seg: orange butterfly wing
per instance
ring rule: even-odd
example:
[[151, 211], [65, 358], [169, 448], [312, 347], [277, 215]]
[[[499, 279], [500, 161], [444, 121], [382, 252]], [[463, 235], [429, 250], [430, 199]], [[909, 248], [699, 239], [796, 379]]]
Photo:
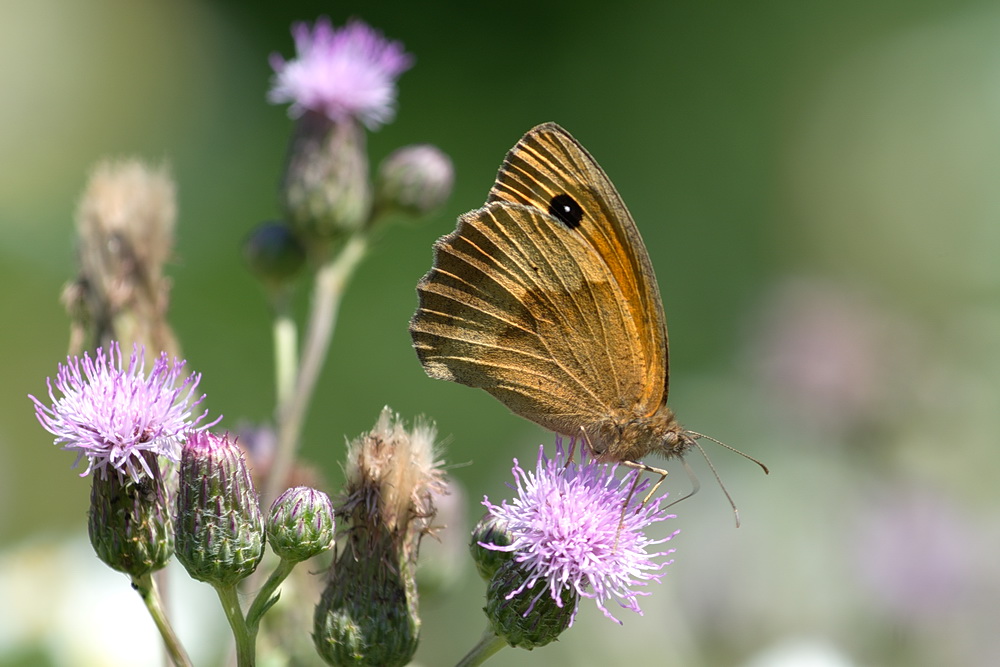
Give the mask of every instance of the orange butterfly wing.
[[640, 346], [646, 369], [642, 395], [631, 397], [643, 405], [655, 409], [666, 403], [669, 379], [668, 339], [664, 313], [657, 281], [644, 243], [632, 217], [613, 184], [596, 161], [576, 139], [556, 123], [545, 123], [535, 127], [508, 153], [486, 202], [507, 201], [526, 204], [547, 213], [553, 198], [562, 193], [569, 193], [581, 207], [585, 216], [576, 230], [593, 249], [612, 274], [623, 296], [631, 318], [641, 335]]
[[559, 126], [549, 123], [534, 128], [508, 153], [485, 207], [460, 216], [457, 230], [435, 243], [435, 264], [418, 285], [420, 305], [410, 324], [415, 347], [428, 375], [485, 389], [517, 413], [555, 431], [574, 435], [601, 421], [623, 422], [652, 415], [665, 404], [667, 389], [667, 339], [662, 307], [648, 255], [631, 217], [610, 181], [586, 150]]

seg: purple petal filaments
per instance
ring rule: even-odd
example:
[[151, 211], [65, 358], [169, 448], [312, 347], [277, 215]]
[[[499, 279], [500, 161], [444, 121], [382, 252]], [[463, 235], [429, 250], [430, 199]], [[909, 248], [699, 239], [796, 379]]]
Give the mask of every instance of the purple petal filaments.
[[175, 359], [170, 363], [164, 351], [154, 362], [150, 373], [146, 375], [143, 349], [134, 347], [127, 366], [123, 365], [121, 350], [117, 343], [111, 343], [110, 354], [99, 348], [94, 356], [68, 357], [66, 365], [60, 364], [55, 381], [47, 380], [51, 407], [32, 396], [37, 418], [44, 428], [55, 436], [54, 443], [79, 454], [74, 466], [85, 456], [89, 461], [81, 477], [95, 470], [106, 476], [109, 467], [137, 481], [151, 472], [140, 453], [148, 451], [175, 461], [179, 461], [179, 448], [188, 431], [207, 428], [214, 424], [196, 425], [206, 417], [207, 411], [192, 418], [192, 409], [204, 399], [204, 395], [195, 398], [194, 394], [201, 377], [198, 373], [181, 378], [185, 362]]
[[272, 103], [291, 103], [289, 114], [297, 118], [307, 111], [325, 114], [333, 123], [352, 117], [359, 120], [371, 130], [393, 120], [397, 77], [412, 66], [413, 57], [405, 52], [401, 43], [387, 40], [378, 31], [359, 21], [352, 21], [342, 28], [334, 28], [329, 19], [324, 17], [311, 26], [305, 23], [296, 23], [292, 29], [296, 47], [296, 58], [287, 61], [277, 53], [271, 56], [271, 64], [275, 72], [268, 98]]
[[[652, 524], [672, 517], [661, 507], [666, 497], [654, 498], [643, 506], [644, 491], [651, 485], [647, 478], [632, 492], [635, 470], [621, 479], [614, 477], [617, 466], [590, 461], [585, 463], [572, 462], [558, 442], [556, 458], [548, 459], [541, 447], [535, 471], [525, 471], [515, 461], [516, 499], [496, 505], [483, 499], [488, 512], [500, 522], [513, 537], [512, 543], [504, 547], [481, 543], [482, 547], [511, 552], [527, 574], [524, 583], [507, 597], [537, 589], [536, 598], [547, 592], [561, 606], [561, 591], [571, 589], [582, 597], [593, 598], [605, 616], [620, 623], [604, 605], [614, 599], [621, 606], [641, 614], [637, 596], [650, 594], [636, 589], [663, 578], [662, 569], [672, 561], [656, 560], [674, 553], [672, 549], [649, 553], [649, 548], [670, 540], [678, 531], [662, 539], [650, 539], [643, 531]], [[535, 589], [539, 581], [546, 585]]]

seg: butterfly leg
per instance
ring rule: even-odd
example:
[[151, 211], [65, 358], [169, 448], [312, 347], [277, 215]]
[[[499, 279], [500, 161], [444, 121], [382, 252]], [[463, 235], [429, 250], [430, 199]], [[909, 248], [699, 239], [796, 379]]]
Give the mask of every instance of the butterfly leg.
[[[567, 459], [566, 466], [574, 462], [576, 449], [577, 440], [577, 436], [572, 436], [570, 439], [568, 455]], [[586, 434], [581, 429], [584, 439], [586, 438]], [[582, 453], [582, 446], [581, 451]], [[589, 442], [588, 445], [589, 448]]]
[[637, 511], [646, 505], [655, 492], [665, 479], [668, 474], [666, 470], [657, 468], [638, 462], [623, 459], [622, 464], [638, 471], [635, 476], [627, 497], [623, 504], [618, 529], [615, 540], [614, 549], [617, 549], [618, 538], [624, 525], [624, 521], [627, 510], [636, 491], [641, 479], [641, 472], [650, 472], [661, 475], [659, 479], [654, 485], [650, 492], [646, 495]]
[[[650, 466], [640, 462], [628, 460], [623, 460], [622, 464], [628, 467], [645, 472], [653, 473], [660, 476], [649, 492], [642, 501], [641, 507], [645, 506], [665, 480], [668, 473], [666, 470]], [[633, 488], [629, 495], [627, 505], [631, 500], [632, 495], [638, 485], [639, 475], [637, 475]]]

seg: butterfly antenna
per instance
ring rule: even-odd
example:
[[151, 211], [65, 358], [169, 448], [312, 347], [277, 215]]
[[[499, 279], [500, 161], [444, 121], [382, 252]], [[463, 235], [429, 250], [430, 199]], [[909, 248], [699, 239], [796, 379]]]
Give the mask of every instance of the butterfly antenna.
[[[696, 439], [705, 438], [757, 464], [763, 470], [765, 474], [769, 474], [769, 468], [759, 460], [713, 437], [700, 433], [692, 431], [686, 431], [686, 433]], [[703, 449], [701, 450], [703, 455], [706, 459], [714, 472], [715, 470]]]
[[692, 487], [691, 491], [683, 496], [669, 503], [662, 508], [666, 509], [691, 497], [697, 493], [700, 489], [700, 481], [694, 471], [683, 457], [680, 460], [691, 483]]
[[[713, 463], [699, 443], [695, 440], [694, 444], [702, 454], [714, 476], [716, 480], [730, 504], [733, 511], [737, 528], [740, 528], [740, 519], [738, 509], [733, 499], [723, 483]], [[728, 448], [734, 449], [723, 443], [719, 443]], [[708, 438], [716, 442], [713, 438]], [[759, 465], [764, 466], [758, 462]], [[765, 466], [765, 471], [767, 470]]]

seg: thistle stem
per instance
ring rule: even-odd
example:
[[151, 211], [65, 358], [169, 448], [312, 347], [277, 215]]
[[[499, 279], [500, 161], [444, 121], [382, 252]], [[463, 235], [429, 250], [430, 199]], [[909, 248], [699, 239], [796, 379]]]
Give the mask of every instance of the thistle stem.
[[233, 633], [235, 641], [238, 667], [254, 667], [256, 659], [255, 648], [256, 633], [251, 634], [244, 617], [239, 602], [237, 589], [235, 585], [219, 585], [215, 587], [224, 611]]
[[336, 257], [320, 267], [316, 274], [311, 309], [303, 352], [294, 388], [287, 402], [279, 404], [277, 412], [278, 430], [278, 443], [272, 468], [268, 476], [263, 502], [267, 507], [278, 495], [290, 469], [299, 445], [300, 436], [306, 413], [320, 372], [324, 364], [336, 323], [346, 285], [366, 253], [368, 246], [368, 234], [364, 229], [353, 234]]
[[297, 326], [291, 314], [290, 298], [284, 297], [274, 304], [273, 336], [274, 340], [276, 401], [278, 406], [286, 405], [290, 400], [295, 384], [296, 368], [298, 361], [297, 336]]
[[254, 638], [257, 633], [261, 619], [270, 607], [277, 601], [278, 597], [273, 594], [277, 588], [292, 571], [296, 563], [282, 558], [278, 565], [258, 592], [247, 613], [246, 620], [249, 631]]
[[475, 667], [482, 664], [491, 657], [507, 645], [507, 642], [496, 634], [491, 627], [488, 626], [481, 637], [479, 641], [462, 660], [457, 663], [455, 667]]
[[139, 577], [133, 577], [132, 582], [135, 589], [140, 595], [162, 638], [168, 655], [174, 667], [192, 667], [191, 662], [179, 640], [172, 628], [167, 617], [157, 588], [150, 573]]

